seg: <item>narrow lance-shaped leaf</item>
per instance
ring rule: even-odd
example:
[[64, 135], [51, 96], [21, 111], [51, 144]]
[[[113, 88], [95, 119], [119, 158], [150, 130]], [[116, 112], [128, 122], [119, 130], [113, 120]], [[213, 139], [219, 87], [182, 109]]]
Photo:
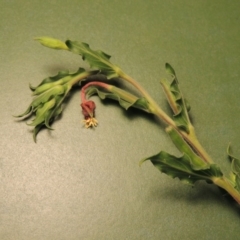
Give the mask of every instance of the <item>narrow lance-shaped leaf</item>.
[[121, 69], [117, 66], [113, 64], [109, 61], [111, 56], [99, 50], [96, 51], [91, 49], [87, 43], [80, 42], [68, 40], [67, 39], [66, 44], [68, 47], [69, 51], [78, 54], [82, 56], [83, 60], [85, 60], [89, 63], [91, 67], [99, 69], [102, 73], [106, 75], [109, 79], [114, 77], [118, 77], [123, 73]]
[[148, 107], [148, 103], [145, 98], [139, 98], [132, 94], [117, 87], [108, 85], [109, 86], [108, 90], [103, 89], [93, 85], [93, 86], [88, 87], [87, 92], [88, 95], [90, 96], [96, 93], [97, 93], [100, 98], [103, 99], [107, 98], [115, 100], [117, 100], [122, 107], [127, 110], [130, 107], [138, 108], [147, 112], [149, 112]]
[[227, 153], [231, 161], [231, 173], [233, 177], [234, 185], [235, 183], [235, 187], [239, 192], [240, 190], [240, 160], [235, 157], [232, 155], [230, 146], [229, 144], [227, 151]]
[[189, 134], [191, 123], [188, 114], [189, 109], [190, 111], [190, 107], [188, 103], [184, 98], [179, 87], [178, 82], [175, 71], [174, 70], [170, 64], [166, 63], [166, 68], [167, 72], [174, 78], [170, 84], [167, 80], [162, 80], [161, 83], [164, 90], [166, 94], [169, 104], [172, 109], [174, 114], [173, 118], [177, 126]]
[[199, 170], [208, 169], [210, 168], [210, 164], [207, 163], [195, 153], [185, 140], [184, 140], [174, 128], [170, 127], [169, 126], [166, 130], [171, 139], [180, 152], [188, 156], [190, 160], [190, 164], [193, 170]]
[[210, 165], [208, 169], [198, 170], [193, 170], [192, 166], [191, 165], [191, 160], [188, 155], [184, 154], [183, 156], [179, 157], [174, 156], [166, 152], [162, 151], [160, 153], [144, 159], [140, 162], [142, 163], [148, 160], [150, 160], [155, 167], [162, 172], [165, 173], [173, 178], [178, 178], [184, 183], [185, 183], [193, 185], [196, 181], [203, 180], [207, 181], [208, 183], [212, 183], [212, 179], [217, 177], [221, 177], [222, 176], [222, 172], [220, 170], [217, 165], [213, 164]]
[[38, 41], [44, 46], [47, 47], [54, 49], [67, 50], [74, 53], [81, 55], [83, 60], [85, 60], [89, 63], [91, 67], [98, 69], [110, 79], [110, 78], [117, 77], [123, 74], [122, 70], [118, 67], [110, 62], [110, 55], [102, 51], [98, 50], [92, 50], [87, 43], [75, 41], [67, 40], [65, 43], [60, 40], [48, 37], [38, 37], [34, 39]]
[[165, 68], [167, 72], [167, 73], [175, 78], [176, 78], [176, 74], [175, 71], [172, 66], [168, 63], [165, 64]]
[[220, 177], [222, 176], [222, 172], [216, 164], [212, 164], [206, 163], [197, 155], [183, 139], [176, 130], [171, 127], [167, 127], [167, 132], [171, 138], [173, 142], [182, 154], [180, 158], [163, 151], [157, 154], [142, 160], [141, 163], [145, 162], [146, 160], [150, 160], [156, 168], [158, 168], [161, 172], [165, 173], [173, 178], [178, 178], [185, 183], [193, 184], [197, 181], [202, 180], [208, 181], [206, 182], [211, 183], [213, 178]]

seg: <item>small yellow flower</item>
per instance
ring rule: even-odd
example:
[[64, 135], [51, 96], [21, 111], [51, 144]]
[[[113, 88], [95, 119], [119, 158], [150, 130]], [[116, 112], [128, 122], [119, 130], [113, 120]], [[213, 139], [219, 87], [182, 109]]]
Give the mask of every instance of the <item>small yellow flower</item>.
[[88, 119], [83, 120], [84, 123], [86, 128], [92, 127], [96, 127], [98, 125], [98, 121], [93, 117], [89, 117]]

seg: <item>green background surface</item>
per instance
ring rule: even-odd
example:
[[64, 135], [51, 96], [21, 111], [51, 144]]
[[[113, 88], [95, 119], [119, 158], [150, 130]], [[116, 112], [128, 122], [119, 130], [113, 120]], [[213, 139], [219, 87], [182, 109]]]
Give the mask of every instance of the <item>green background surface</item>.
[[166, 62], [171, 63], [175, 69], [181, 84], [181, 88], [192, 107], [191, 114], [199, 139], [212, 157], [228, 173], [229, 163], [226, 154], [227, 146], [231, 141], [235, 155], [240, 156], [240, 133], [239, 129], [240, 107], [240, 1], [236, 0], [177, 0], [137, 1], [95, 0], [47, 1], [1, 0], [0, 19], [1, 86], [0, 151], [0, 240], [56, 240], [164, 239], [168, 240], [183, 239], [239, 239], [240, 235], [239, 209], [226, 199], [218, 189], [213, 186], [200, 182], [193, 188], [158, 172], [149, 161], [140, 168], [138, 164], [139, 160], [163, 150], [178, 154], [162, 127], [155, 122], [153, 118], [145, 114], [135, 115], [133, 111], [126, 112], [113, 102], [102, 102], [96, 97], [92, 97], [97, 105], [96, 115], [100, 125], [94, 130], [87, 130], [82, 126], [79, 94], [76, 90], [68, 100], [61, 119], [53, 124], [55, 131], [44, 130], [38, 136], [37, 144], [33, 143], [31, 129], [25, 123], [14, 119], [12, 115], [22, 113], [31, 101], [31, 94], [27, 84], [37, 85], [44, 77], [56, 74], [59, 70], [68, 69], [75, 72], [79, 66], [86, 67], [79, 56], [64, 52], [45, 48], [33, 41], [33, 37], [50, 36], [64, 40], [69, 39], [88, 42], [93, 49], [100, 49], [112, 55], [112, 61], [121, 67], [128, 74], [139, 81], [162, 107], [169, 112], [159, 81], [166, 76], [164, 66]]

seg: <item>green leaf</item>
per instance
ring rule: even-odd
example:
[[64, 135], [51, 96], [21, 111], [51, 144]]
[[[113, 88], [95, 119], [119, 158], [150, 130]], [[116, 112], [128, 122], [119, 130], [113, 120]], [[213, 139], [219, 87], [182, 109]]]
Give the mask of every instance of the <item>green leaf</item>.
[[234, 174], [239, 175], [240, 175], [240, 160], [235, 158], [233, 158], [232, 161], [232, 168], [231, 168]]
[[65, 43], [57, 39], [52, 38], [48, 37], [39, 37], [34, 39], [38, 41], [44, 46], [55, 49], [68, 50], [74, 53], [81, 55], [83, 59], [84, 60], [88, 61], [91, 67], [95, 68], [99, 70], [110, 79], [111, 78], [118, 77], [122, 75], [124, 75], [122, 71], [119, 67], [115, 65], [110, 62], [110, 55], [102, 51], [98, 50], [92, 50], [87, 43], [75, 41], [67, 40]]
[[166, 63], [165, 66], [165, 68], [168, 73], [169, 74], [173, 76], [174, 77], [176, 77], [176, 75], [175, 71], [172, 66], [168, 63]]
[[235, 157], [232, 155], [230, 146], [229, 144], [227, 151], [227, 153], [231, 161], [231, 171], [230, 175], [231, 174], [234, 176], [233, 179], [235, 186], [235, 187], [239, 192], [240, 190], [240, 160]]
[[196, 181], [203, 180], [207, 181], [208, 183], [212, 183], [212, 179], [216, 177], [220, 177], [222, 176], [222, 172], [220, 170], [217, 165], [213, 164], [210, 165], [208, 169], [198, 170], [198, 171], [193, 169], [191, 164], [191, 160], [188, 155], [185, 154], [181, 157], [176, 157], [166, 152], [162, 151], [160, 153], [144, 159], [140, 162], [142, 163], [148, 160], [150, 160], [155, 167], [162, 172], [172, 177], [173, 178], [179, 178], [183, 183], [187, 183], [188, 184], [193, 185]]
[[166, 130], [175, 145], [181, 153], [187, 155], [190, 161], [191, 168], [194, 170], [198, 170], [209, 169], [210, 167], [211, 166], [207, 163], [195, 153], [185, 140], [184, 140], [174, 128], [170, 127], [169, 126]]
[[[239, 192], [240, 190], [240, 176], [238, 172], [238, 174], [234, 173], [235, 179], [235, 187]], [[236, 164], [239, 169], [239, 163], [240, 165], [239, 161], [237, 161], [234, 159], [232, 163], [232, 168], [233, 170], [236, 166]]]
[[170, 83], [166, 80], [162, 80], [161, 83], [164, 90], [170, 106], [172, 109], [174, 114], [173, 118], [177, 126], [186, 132], [189, 133], [191, 124], [188, 113], [189, 109], [190, 111], [190, 106], [186, 100], [183, 96], [179, 87], [178, 82], [175, 71], [174, 70], [171, 66], [171, 65], [167, 63], [166, 65], [166, 69], [168, 73], [170, 73], [173, 78], [172, 82]]
[[98, 95], [101, 99], [105, 99], [107, 98], [115, 100], [119, 102], [120, 106], [127, 110], [130, 107], [138, 108], [147, 112], [149, 112], [148, 109], [148, 103], [146, 99], [144, 98], [139, 98], [132, 94], [128, 92], [114, 86], [110, 86], [109, 84], [110, 87], [107, 92], [105, 89], [100, 89], [96, 86], [92, 86], [88, 87], [87, 92], [88, 95], [90, 96], [96, 93], [98, 94]]
[[108, 79], [115, 77], [119, 77], [122, 73], [123, 74], [121, 69], [115, 65], [110, 62], [110, 58], [111, 56], [99, 50], [96, 51], [91, 49], [87, 43], [68, 40], [67, 39], [66, 44], [71, 52], [81, 55], [84, 61], [85, 60], [89, 62], [91, 68], [92, 67], [98, 69], [105, 75], [109, 78]]
[[141, 164], [147, 160], [150, 160], [154, 166], [162, 172], [165, 173], [173, 178], [178, 178], [185, 183], [193, 185], [196, 181], [203, 180], [207, 181], [207, 182], [212, 184], [213, 178], [220, 177], [223, 175], [219, 167], [215, 164], [211, 164], [207, 163], [196, 154], [189, 145], [174, 128], [168, 127], [166, 130], [175, 145], [182, 154], [182, 157], [177, 157], [170, 154], [166, 152], [162, 151], [159, 153], [150, 157], [144, 159], [140, 162]]

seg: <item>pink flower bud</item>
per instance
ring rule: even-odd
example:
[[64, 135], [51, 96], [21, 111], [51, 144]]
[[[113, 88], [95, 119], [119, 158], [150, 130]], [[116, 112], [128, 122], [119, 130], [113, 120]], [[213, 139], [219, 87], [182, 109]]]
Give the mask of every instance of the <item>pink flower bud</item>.
[[94, 111], [96, 106], [94, 102], [90, 100], [88, 101], [86, 101], [81, 104], [82, 110], [83, 116], [84, 114], [85, 119], [92, 118], [94, 117]]

